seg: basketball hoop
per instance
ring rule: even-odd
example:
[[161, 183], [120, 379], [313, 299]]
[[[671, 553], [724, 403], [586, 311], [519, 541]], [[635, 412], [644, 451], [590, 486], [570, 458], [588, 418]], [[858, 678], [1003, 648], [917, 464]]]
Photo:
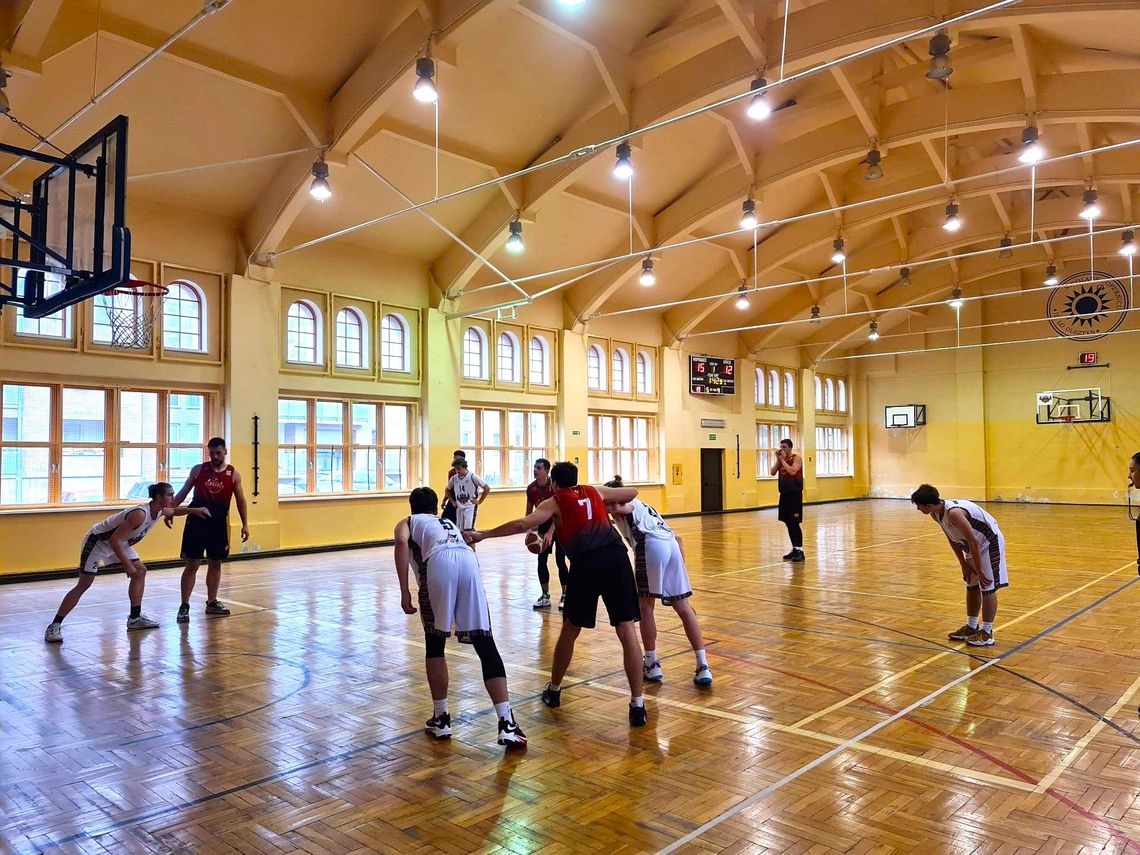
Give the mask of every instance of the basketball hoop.
[[1071, 414], [1066, 414], [1058, 416], [1058, 420], [1062, 422], [1068, 423], [1072, 423], [1076, 417]]
[[131, 278], [104, 292], [106, 296], [103, 307], [107, 313], [112, 332], [111, 347], [115, 349], [146, 350], [152, 348], [154, 327], [163, 298], [170, 290], [165, 286]]

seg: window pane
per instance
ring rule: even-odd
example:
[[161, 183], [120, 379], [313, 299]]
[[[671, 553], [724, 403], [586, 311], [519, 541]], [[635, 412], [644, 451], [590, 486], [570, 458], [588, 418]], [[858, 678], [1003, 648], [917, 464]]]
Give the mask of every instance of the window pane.
[[51, 417], [51, 389], [45, 386], [32, 386], [4, 385], [3, 390], [3, 417], [1, 437], [5, 442], [48, 442]]
[[473, 447], [477, 444], [476, 435], [477, 414], [475, 410], [463, 409], [460, 412], [460, 445], [467, 449]]
[[316, 453], [316, 471], [315, 492], [320, 493], [336, 493], [343, 492], [343, 453], [341, 449], [317, 448]]
[[120, 395], [120, 438], [122, 442], [141, 443], [157, 443], [158, 401], [158, 393], [123, 391]]
[[377, 451], [373, 449], [355, 449], [352, 454], [353, 466], [352, 491], [357, 492], [368, 492], [377, 490]]
[[103, 390], [64, 388], [62, 395], [63, 423], [63, 442], [102, 442], [104, 437], [105, 406], [106, 394]]
[[205, 444], [205, 421], [206, 417], [205, 398], [201, 395], [170, 394], [168, 405], [168, 441], [174, 443], [190, 443]]
[[[147, 486], [158, 481], [157, 472], [157, 448], [122, 448], [120, 452], [118, 498], [127, 499], [148, 499]], [[176, 489], [181, 485], [175, 484]]]
[[639, 447], [648, 447], [648, 427], [649, 423], [647, 419], [634, 419], [635, 435], [635, 445]]
[[597, 423], [597, 417], [589, 416], [587, 423], [587, 447], [596, 447]]
[[377, 406], [370, 404], [352, 404], [352, 442], [356, 445], [378, 445], [377, 428]]
[[303, 448], [289, 448], [281, 447], [278, 453], [278, 495], [290, 495], [307, 493], [307, 451]]
[[600, 437], [600, 446], [604, 448], [612, 448], [614, 445], [614, 421], [613, 417], [599, 417]]
[[632, 465], [633, 455], [631, 450], [622, 450], [618, 452], [617, 468], [613, 475], [620, 476], [625, 480], [629, 481], [636, 480], [633, 474], [633, 469]]
[[0, 503], [7, 505], [26, 504], [45, 504], [49, 502], [49, 450], [45, 448], [4, 448], [0, 457]]
[[497, 486], [502, 484], [501, 461], [501, 453], [497, 450], [487, 450], [482, 453], [481, 460], [481, 471], [477, 473], [489, 486]]
[[508, 446], [517, 447], [526, 445], [525, 433], [526, 415], [522, 412], [513, 411], [508, 413]]
[[490, 447], [498, 447], [502, 445], [501, 427], [502, 417], [502, 411], [496, 410], [484, 410], [482, 414], [482, 445]]
[[280, 445], [300, 445], [307, 443], [307, 402], [299, 400], [284, 400], [279, 400], [278, 411], [278, 441]]
[[61, 468], [61, 502], [96, 502], [104, 500], [104, 450], [100, 448], [76, 448], [64, 447], [62, 451]]
[[203, 461], [203, 454], [200, 449], [192, 448], [170, 448], [167, 454], [167, 477], [170, 483], [178, 489], [189, 476], [191, 470], [194, 466]]
[[649, 463], [648, 465], [649, 456], [647, 451], [640, 451], [635, 454], [635, 465], [634, 478], [639, 481], [645, 481], [649, 480]]
[[769, 436], [769, 429], [767, 424], [758, 425], [758, 438], [757, 442], [758, 448], [762, 453], [771, 449], [772, 445]]
[[545, 413], [529, 413], [529, 442], [533, 445], [541, 445], [545, 446], [548, 440], [547, 431], [547, 418]]
[[515, 486], [525, 486], [530, 482], [528, 466], [527, 453], [525, 450], [511, 450], [508, 455], [508, 484]]
[[343, 442], [343, 427], [344, 407], [341, 402], [317, 401], [315, 405], [315, 415], [316, 419], [315, 430], [317, 444], [338, 445]]
[[618, 418], [618, 442], [621, 448], [627, 448], [631, 446], [633, 437], [632, 430], [632, 419], [628, 418]]
[[384, 490], [402, 490], [408, 488], [407, 457], [407, 449], [384, 449]]
[[392, 405], [384, 405], [384, 445], [410, 445], [408, 424], [409, 418], [409, 407]]

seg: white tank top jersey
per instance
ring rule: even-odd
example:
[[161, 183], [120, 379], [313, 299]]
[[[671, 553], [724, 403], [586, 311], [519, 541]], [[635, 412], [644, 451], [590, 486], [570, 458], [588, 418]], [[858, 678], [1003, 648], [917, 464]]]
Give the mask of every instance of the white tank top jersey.
[[161, 512], [155, 517], [151, 517], [149, 503], [122, 510], [89, 529], [88, 537], [101, 541], [108, 541], [130, 513], [140, 509], [143, 513], [143, 522], [129, 532], [127, 542], [131, 547], [141, 541], [161, 516]]
[[635, 544], [642, 542], [647, 538], [666, 541], [674, 539], [675, 535], [673, 531], [654, 508], [636, 498], [629, 503], [633, 509], [631, 515], [619, 515], [616, 520], [617, 526], [626, 539]]
[[965, 549], [969, 550], [969, 544], [961, 536], [960, 532], [952, 526], [948, 516], [951, 509], [958, 508], [965, 511], [970, 521], [972, 534], [983, 555], [994, 545], [998, 543], [1001, 533], [997, 520], [975, 503], [965, 500], [956, 500], [944, 499], [945, 511], [938, 522], [950, 540]]
[[441, 519], [432, 514], [414, 514], [409, 517], [410, 539], [414, 556], [418, 563], [426, 563], [431, 556], [438, 551], [457, 549], [471, 550], [463, 539], [458, 527], [450, 521]]
[[479, 492], [486, 484], [482, 479], [468, 471], [467, 476], [454, 475], [449, 482], [448, 486], [452, 491], [457, 504], [464, 505], [473, 504]]

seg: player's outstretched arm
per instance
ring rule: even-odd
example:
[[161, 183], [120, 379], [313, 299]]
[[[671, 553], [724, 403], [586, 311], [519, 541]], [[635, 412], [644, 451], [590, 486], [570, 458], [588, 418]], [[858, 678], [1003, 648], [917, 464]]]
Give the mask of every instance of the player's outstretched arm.
[[536, 509], [524, 517], [503, 524], [487, 531], [470, 531], [464, 532], [465, 540], [470, 544], [478, 543], [488, 538], [495, 538], [520, 534], [537, 527], [553, 518], [557, 509], [557, 505], [554, 499], [547, 499], [538, 505]]
[[606, 487], [596, 487], [599, 493], [606, 504], [613, 504], [624, 505], [630, 503], [637, 497], [638, 493], [637, 488], [627, 487], [614, 488]]
[[204, 507], [183, 507], [166, 508], [162, 510], [163, 515], [169, 518], [192, 515], [202, 518], [209, 518], [211, 515], [208, 509]]
[[416, 614], [416, 609], [412, 603], [412, 599], [409, 584], [410, 549], [409, 544], [410, 531], [407, 520], [405, 519], [399, 522], [395, 528], [394, 533], [395, 546], [394, 551], [394, 557], [401, 594], [401, 608], [407, 614]]
[[[184, 484], [175, 496], [174, 501], [174, 506], [180, 506], [192, 489], [195, 482], [200, 472], [202, 464], [196, 464], [191, 470]], [[173, 520], [172, 516], [164, 515], [164, 523], [169, 528], [173, 528]]]

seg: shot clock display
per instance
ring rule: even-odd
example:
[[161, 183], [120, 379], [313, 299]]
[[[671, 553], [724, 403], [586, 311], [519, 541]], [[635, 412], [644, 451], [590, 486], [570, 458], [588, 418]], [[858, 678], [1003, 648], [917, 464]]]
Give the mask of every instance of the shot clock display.
[[735, 395], [735, 360], [715, 357], [691, 355], [690, 360], [690, 393], [695, 394], [720, 395]]
[[1079, 355], [1079, 365], [1095, 365], [1097, 362], [1097, 352], [1081, 352]]

